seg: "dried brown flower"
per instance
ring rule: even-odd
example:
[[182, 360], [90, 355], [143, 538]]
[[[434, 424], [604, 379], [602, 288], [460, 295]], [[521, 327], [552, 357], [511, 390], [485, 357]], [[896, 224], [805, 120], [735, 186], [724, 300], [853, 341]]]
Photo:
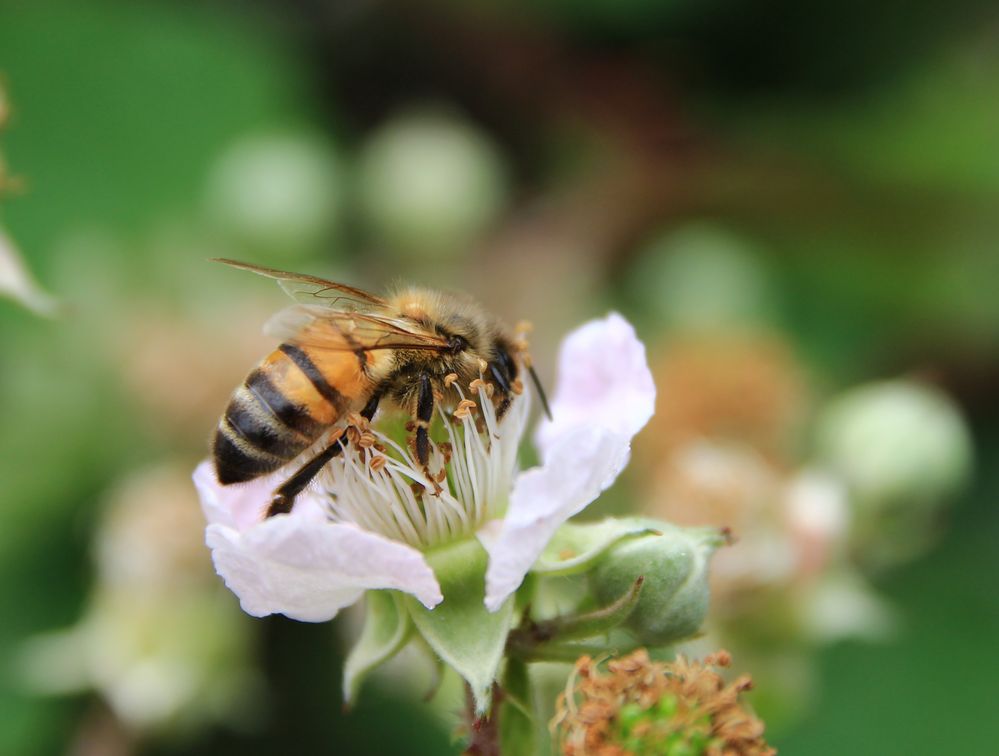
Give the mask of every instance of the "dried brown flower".
[[606, 663], [606, 672], [601, 671], [599, 664], [587, 655], [579, 659], [563, 693], [559, 697], [552, 727], [557, 732], [562, 753], [568, 756], [635, 756], [641, 754], [702, 754], [706, 756], [769, 756], [777, 752], [763, 741], [764, 724], [740, 704], [740, 694], [751, 687], [749, 676], [743, 676], [728, 684], [714, 668], [728, 667], [732, 659], [726, 651], [720, 651], [700, 661], [690, 661], [680, 655], [671, 663], [653, 662], [643, 648], [631, 654]]

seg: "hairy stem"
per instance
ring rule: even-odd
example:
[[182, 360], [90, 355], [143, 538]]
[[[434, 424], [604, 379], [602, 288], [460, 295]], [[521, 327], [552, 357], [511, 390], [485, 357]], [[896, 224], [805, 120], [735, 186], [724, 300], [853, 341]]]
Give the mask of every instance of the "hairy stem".
[[492, 704], [488, 713], [480, 717], [476, 716], [475, 709], [475, 698], [470, 687], [466, 683], [465, 690], [465, 702], [464, 717], [468, 732], [469, 741], [465, 751], [465, 756], [501, 756], [499, 723], [498, 719], [499, 705], [503, 694], [502, 690], [497, 684], [493, 688]]

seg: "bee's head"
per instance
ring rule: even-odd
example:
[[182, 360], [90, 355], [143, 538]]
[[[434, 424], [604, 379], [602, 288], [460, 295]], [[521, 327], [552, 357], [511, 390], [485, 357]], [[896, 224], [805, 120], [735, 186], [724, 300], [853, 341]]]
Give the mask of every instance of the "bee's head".
[[477, 364], [479, 359], [487, 359], [491, 351], [491, 334], [495, 329], [482, 308], [465, 295], [439, 292], [412, 288], [400, 293], [396, 301], [399, 307], [400, 314], [445, 340], [448, 344], [447, 354], [452, 357], [464, 357]]

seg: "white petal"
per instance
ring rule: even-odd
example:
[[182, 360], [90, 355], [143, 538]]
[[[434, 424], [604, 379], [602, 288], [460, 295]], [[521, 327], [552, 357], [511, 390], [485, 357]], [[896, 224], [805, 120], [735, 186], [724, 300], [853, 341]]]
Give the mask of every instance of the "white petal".
[[480, 540], [490, 556], [486, 578], [486, 607], [495, 612], [508, 596], [515, 591], [554, 533], [563, 522], [583, 509], [614, 481], [627, 463], [630, 449], [630, 436], [612, 432], [598, 427], [582, 427], [576, 433], [556, 439], [548, 450], [545, 464], [521, 474], [514, 485], [507, 514], [497, 535], [493, 523], [480, 534]]
[[655, 401], [655, 386], [647, 363], [644, 345], [638, 339], [632, 326], [620, 314], [612, 313], [603, 319], [591, 321], [572, 332], [564, 341], [560, 353], [557, 384], [551, 403], [553, 420], [541, 422], [536, 433], [535, 441], [543, 459], [547, 459], [551, 447], [559, 437], [585, 426], [596, 426], [630, 438], [642, 428], [653, 414]]
[[353, 603], [368, 589], [394, 589], [410, 593], [431, 609], [443, 599], [435, 575], [418, 550], [348, 524], [317, 523], [310, 518], [281, 515], [266, 520], [242, 533], [220, 524], [208, 525], [206, 541], [212, 550], [216, 570], [239, 598], [243, 610], [254, 616], [281, 613], [293, 619], [316, 622], [331, 619], [340, 609]]
[[[243, 532], [261, 522], [274, 491], [293, 472], [293, 468], [283, 468], [272, 474], [245, 483], [222, 486], [218, 481], [211, 460], [204, 460], [194, 471], [193, 480], [199, 495], [205, 516], [210, 524], [220, 524]], [[318, 499], [308, 489], [296, 498], [293, 516], [309, 519], [315, 522], [322, 522], [327, 519]]]

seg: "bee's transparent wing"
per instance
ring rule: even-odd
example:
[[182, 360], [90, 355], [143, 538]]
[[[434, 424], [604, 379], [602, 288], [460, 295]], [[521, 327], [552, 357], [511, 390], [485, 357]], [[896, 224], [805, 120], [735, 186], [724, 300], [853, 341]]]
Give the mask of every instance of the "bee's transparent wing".
[[411, 322], [403, 319], [353, 312], [332, 311], [325, 307], [314, 305], [297, 305], [284, 309], [271, 318], [263, 328], [266, 334], [282, 341], [316, 349], [362, 352], [385, 349], [409, 349], [441, 351], [448, 349], [448, 342], [436, 335], [421, 330]]
[[358, 288], [306, 274], [293, 273], [223, 258], [213, 258], [213, 261], [220, 262], [235, 268], [252, 272], [276, 280], [281, 287], [290, 297], [306, 305], [316, 305], [337, 310], [366, 312], [385, 308], [388, 304], [382, 298]]

